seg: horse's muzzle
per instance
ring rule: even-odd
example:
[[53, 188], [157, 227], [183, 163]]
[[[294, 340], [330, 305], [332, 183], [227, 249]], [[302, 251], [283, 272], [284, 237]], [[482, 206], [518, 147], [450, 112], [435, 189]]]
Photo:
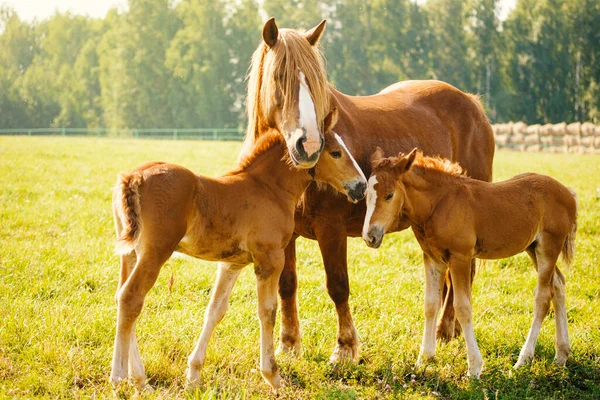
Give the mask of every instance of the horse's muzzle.
[[372, 225], [369, 229], [368, 233], [365, 235], [363, 235], [363, 239], [368, 246], [372, 248], [377, 248], [381, 245], [383, 238], [384, 232], [382, 227], [376, 225]]
[[345, 189], [350, 200], [355, 203], [361, 200], [365, 197], [365, 193], [367, 184], [363, 179], [358, 178], [349, 183], [344, 185]]
[[314, 140], [309, 143], [305, 129], [303, 129], [301, 135], [295, 139], [292, 139], [291, 147], [289, 142], [288, 144], [288, 148], [292, 161], [297, 168], [312, 168], [317, 162], [325, 144], [323, 137], [319, 135], [319, 144]]

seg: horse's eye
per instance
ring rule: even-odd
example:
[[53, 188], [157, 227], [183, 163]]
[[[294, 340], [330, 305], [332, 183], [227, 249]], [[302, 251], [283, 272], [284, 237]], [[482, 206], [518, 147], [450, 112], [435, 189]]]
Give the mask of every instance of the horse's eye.
[[385, 198], [386, 201], [388, 201], [393, 198], [394, 193], [389, 193]]
[[341, 152], [339, 151], [334, 151], [330, 152], [330, 154], [333, 158], [338, 159], [342, 156]]

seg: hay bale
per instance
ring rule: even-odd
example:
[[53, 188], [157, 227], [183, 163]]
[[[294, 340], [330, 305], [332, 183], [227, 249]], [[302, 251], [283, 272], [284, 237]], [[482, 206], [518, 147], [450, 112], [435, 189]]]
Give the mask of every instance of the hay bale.
[[540, 126], [538, 130], [539, 134], [543, 136], [550, 136], [552, 135], [552, 131], [553, 125], [551, 124], [547, 124]]
[[536, 144], [532, 145], [527, 145], [526, 147], [526, 151], [531, 152], [538, 152], [542, 149], [540, 144]]
[[539, 134], [540, 125], [539, 124], [535, 124], [527, 127], [526, 130], [527, 134]]
[[600, 136], [596, 136], [595, 138], [594, 136], [594, 147], [595, 147], [600, 149]]
[[505, 135], [496, 135], [495, 140], [497, 146], [500, 147], [505, 147], [509, 142], [509, 135], [503, 134]]
[[518, 122], [513, 124], [512, 130], [513, 134], [525, 134], [526, 132], [527, 126], [524, 122], [520, 121]]
[[524, 141], [524, 137], [526, 137], [522, 134], [515, 134], [517, 135], [513, 135], [509, 136], [509, 143], [514, 144], [522, 144]]
[[591, 123], [587, 122], [581, 125], [581, 135], [584, 136], [594, 136], [595, 132], [595, 125]]
[[581, 137], [580, 140], [580, 144], [584, 146], [589, 148], [594, 146], [594, 137], [587, 136], [585, 137]]
[[529, 134], [525, 136], [524, 137], [524, 141], [523, 139], [524, 144], [529, 145], [535, 145], [539, 144], [540, 140], [540, 136], [537, 134]]
[[567, 126], [565, 122], [560, 123], [552, 125], [550, 129], [552, 137], [553, 136], [563, 136], [567, 134]]
[[600, 136], [600, 125], [596, 125], [594, 131], [594, 135], [596, 136]]
[[579, 135], [581, 130], [581, 124], [580, 122], [576, 122], [574, 123], [568, 124], [566, 127], [568, 134], [575, 135]]
[[572, 146], [577, 146], [581, 144], [581, 141], [579, 136], [577, 135], [567, 135], [563, 137], [564, 139], [564, 145], [571, 147]]

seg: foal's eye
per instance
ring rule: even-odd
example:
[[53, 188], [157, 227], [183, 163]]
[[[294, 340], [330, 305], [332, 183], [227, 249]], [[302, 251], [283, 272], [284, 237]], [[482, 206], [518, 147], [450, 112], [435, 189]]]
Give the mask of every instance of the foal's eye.
[[385, 198], [386, 201], [388, 201], [393, 198], [394, 193], [389, 193]]
[[342, 155], [340, 151], [332, 151], [334, 152], [330, 152], [330, 154], [333, 158], [338, 159], [342, 156]]

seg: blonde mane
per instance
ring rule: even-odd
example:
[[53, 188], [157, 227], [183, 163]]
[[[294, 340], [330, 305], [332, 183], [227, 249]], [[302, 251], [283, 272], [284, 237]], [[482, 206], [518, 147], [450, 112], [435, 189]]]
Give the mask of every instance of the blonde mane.
[[278, 39], [275, 45], [270, 48], [262, 41], [252, 56], [248, 75], [247, 104], [248, 123], [242, 152], [240, 159], [249, 151], [258, 137], [260, 131], [268, 126], [274, 126], [273, 121], [267, 121], [263, 111], [274, 106], [275, 99], [273, 95], [277, 84], [286, 96], [283, 100], [283, 116], [288, 115], [291, 108], [298, 105], [299, 71], [303, 72], [310, 90], [316, 113], [319, 128], [322, 132], [324, 119], [329, 111], [329, 99], [328, 84], [322, 55], [318, 45], [311, 46], [305, 37], [305, 30], [280, 29]]

